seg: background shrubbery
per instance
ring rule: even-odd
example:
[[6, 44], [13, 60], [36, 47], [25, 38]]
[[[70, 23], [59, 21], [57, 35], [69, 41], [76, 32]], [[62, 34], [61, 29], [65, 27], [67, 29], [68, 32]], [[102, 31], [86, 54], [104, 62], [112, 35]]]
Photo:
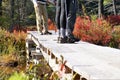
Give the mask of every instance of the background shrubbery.
[[8, 79], [11, 75], [12, 74], [16, 71], [23, 71], [25, 70], [26, 62], [26, 58], [25, 54], [26, 56], [25, 49], [25, 41], [26, 33], [25, 33], [21, 31], [22, 32], [14, 31], [13, 33], [9, 33], [7, 30], [3, 29], [0, 28], [0, 79], [3, 80], [8, 80]]
[[117, 22], [117, 25], [118, 25], [118, 24], [120, 20], [120, 18], [119, 17], [113, 18], [111, 15], [112, 21], [109, 16], [108, 19], [108, 20], [103, 19], [91, 20], [90, 17], [86, 16], [87, 17], [79, 17], [81, 16], [77, 17], [75, 25], [74, 34], [76, 36], [80, 39], [87, 42], [93, 43], [98, 45], [107, 46], [113, 47], [116, 48], [120, 48], [119, 45], [120, 47], [120, 42], [119, 38], [120, 40], [120, 34], [119, 36], [120, 32], [120, 26], [119, 26], [115, 26]]
[[23, 50], [25, 51], [25, 41], [26, 33], [22, 32], [18, 32], [10, 33], [9, 32], [5, 30], [0, 28], [0, 55], [5, 54], [17, 53]]

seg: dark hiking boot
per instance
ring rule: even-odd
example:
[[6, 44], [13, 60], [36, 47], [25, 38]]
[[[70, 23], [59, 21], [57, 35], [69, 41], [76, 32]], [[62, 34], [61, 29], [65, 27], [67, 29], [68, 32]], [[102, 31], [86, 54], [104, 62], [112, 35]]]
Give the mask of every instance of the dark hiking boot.
[[67, 39], [67, 43], [75, 43], [75, 39], [69, 38]]
[[52, 33], [47, 31], [42, 34], [44, 35], [51, 35]]
[[67, 41], [69, 43], [74, 43], [80, 41], [80, 39], [76, 38], [68, 38]]
[[81, 40], [79, 39], [74, 37], [73, 40], [74, 38], [75, 42], [77, 42]]
[[63, 37], [58, 37], [58, 43], [67, 43], [67, 37], [61, 38]]

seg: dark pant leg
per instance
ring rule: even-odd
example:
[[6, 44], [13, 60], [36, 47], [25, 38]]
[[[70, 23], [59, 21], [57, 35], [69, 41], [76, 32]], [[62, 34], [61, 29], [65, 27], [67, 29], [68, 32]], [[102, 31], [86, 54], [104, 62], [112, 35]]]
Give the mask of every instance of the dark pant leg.
[[73, 32], [75, 20], [76, 20], [76, 4], [75, 0], [66, 0], [67, 8], [67, 29], [68, 37], [73, 38], [74, 37], [72, 32]]
[[57, 27], [57, 29], [61, 30], [60, 29], [60, 20], [61, 8], [61, 0], [57, 0], [56, 7], [56, 15], [55, 19]]
[[66, 29], [66, 20], [65, 7], [65, 0], [61, 0], [61, 9], [60, 22], [60, 27], [64, 29]]

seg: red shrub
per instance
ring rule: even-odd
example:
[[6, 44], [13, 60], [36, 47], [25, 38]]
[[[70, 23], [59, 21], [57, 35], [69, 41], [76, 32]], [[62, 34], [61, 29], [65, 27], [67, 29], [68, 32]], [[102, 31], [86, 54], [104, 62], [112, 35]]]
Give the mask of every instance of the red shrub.
[[76, 20], [75, 27], [73, 32], [77, 37], [81, 38], [83, 34], [84, 35], [87, 31], [88, 33], [88, 29], [89, 30], [91, 25], [91, 21], [89, 19], [87, 20], [84, 18], [79, 16], [79, 17], [76, 18]]
[[109, 17], [108, 15], [107, 21], [114, 26], [115, 25], [120, 25], [120, 15], [110, 15]]
[[95, 21], [91, 21], [88, 17], [88, 19], [84, 18], [81, 18], [80, 16], [78, 17], [77, 17], [74, 30], [74, 35], [78, 37], [79, 38], [81, 38], [81, 40], [97, 44], [102, 45], [108, 45], [108, 44], [110, 41], [111, 40], [112, 28], [109, 24], [109, 22], [108, 24], [105, 20], [99, 19]]

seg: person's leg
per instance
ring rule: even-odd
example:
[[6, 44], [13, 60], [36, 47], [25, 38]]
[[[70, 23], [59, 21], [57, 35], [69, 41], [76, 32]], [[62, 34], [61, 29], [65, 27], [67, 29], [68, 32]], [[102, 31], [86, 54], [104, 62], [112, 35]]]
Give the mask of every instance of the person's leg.
[[[72, 34], [74, 27], [74, 25], [76, 17], [76, 11], [75, 0], [67, 0], [67, 5], [68, 3], [67, 9], [68, 13], [67, 11], [68, 14], [67, 17], [67, 32], [69, 37], [72, 38], [73, 36], [73, 32]], [[69, 1], [70, 2], [68, 2], [68, 1]]]
[[76, 0], [66, 0], [67, 6], [67, 30], [68, 42], [72, 43], [76, 41], [80, 41], [74, 37], [73, 33], [75, 20], [76, 20], [76, 12], [77, 8], [76, 4]]
[[64, 37], [62, 38], [66, 37], [66, 20], [65, 7], [65, 0], [61, 0], [61, 10], [60, 21], [61, 33], [61, 37]]
[[[40, 6], [35, 7], [34, 5], [34, 7], [36, 15], [36, 21], [37, 27], [37, 31], [41, 33], [39, 34], [42, 34], [42, 30], [41, 19], [41, 15], [40, 17], [41, 13], [40, 10]], [[38, 3], [38, 5], [39, 5], [39, 4]]]
[[43, 26], [43, 33], [48, 31], [48, 16], [46, 8], [46, 5], [43, 5], [42, 3], [41, 8], [42, 14]]
[[66, 18], [65, 14], [66, 16], [65, 11], [65, 0], [61, 0], [61, 7], [60, 20], [60, 29], [61, 33], [59, 41], [59, 43], [67, 43], [66, 30]]
[[57, 0], [56, 5], [56, 14], [55, 19], [58, 31], [58, 32], [59, 38], [61, 34], [60, 29], [60, 20], [61, 8], [61, 0]]
[[43, 34], [53, 34], [49, 32], [48, 31], [48, 16], [46, 6], [46, 4], [42, 4], [41, 6], [42, 16], [42, 20], [43, 24], [42, 22], [43, 26], [43, 32], [42, 30]]
[[61, 9], [61, 0], [57, 0], [56, 5], [56, 14], [55, 19], [57, 28], [58, 34], [58, 38], [57, 39], [59, 44], [61, 35], [60, 25], [60, 21]]

